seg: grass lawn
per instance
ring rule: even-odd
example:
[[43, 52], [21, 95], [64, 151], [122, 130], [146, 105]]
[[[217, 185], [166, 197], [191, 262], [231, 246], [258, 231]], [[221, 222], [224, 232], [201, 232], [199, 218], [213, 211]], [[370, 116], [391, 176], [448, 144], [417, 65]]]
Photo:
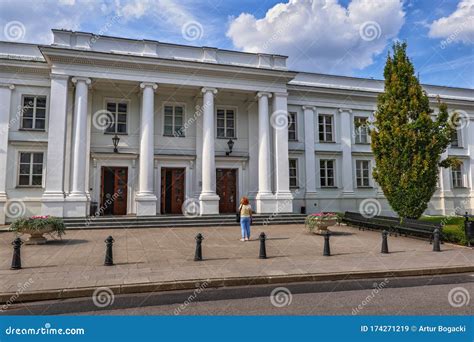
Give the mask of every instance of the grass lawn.
[[467, 242], [465, 237], [464, 228], [464, 217], [458, 216], [421, 216], [420, 220], [432, 222], [437, 223], [443, 223], [444, 225], [443, 231], [445, 238], [445, 240], [451, 242], [465, 245]]

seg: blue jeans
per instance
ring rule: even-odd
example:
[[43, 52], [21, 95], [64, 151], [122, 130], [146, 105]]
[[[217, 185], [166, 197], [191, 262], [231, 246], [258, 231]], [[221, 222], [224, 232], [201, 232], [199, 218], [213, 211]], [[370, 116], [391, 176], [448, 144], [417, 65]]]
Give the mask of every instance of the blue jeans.
[[250, 221], [251, 221], [250, 217], [241, 217], [240, 224], [241, 224], [241, 228], [242, 238], [250, 238]]

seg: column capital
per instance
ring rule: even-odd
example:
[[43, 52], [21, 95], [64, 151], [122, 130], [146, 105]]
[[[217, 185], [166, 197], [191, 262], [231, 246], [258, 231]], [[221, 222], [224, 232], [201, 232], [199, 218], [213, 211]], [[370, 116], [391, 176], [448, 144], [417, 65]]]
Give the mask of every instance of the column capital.
[[0, 83], [0, 88], [8, 88], [9, 90], [13, 90], [15, 89], [15, 85], [13, 84], [4, 83]]
[[316, 106], [307, 105], [309, 106], [303, 105], [302, 108], [304, 110], [313, 110], [311, 111], [316, 112]]
[[288, 97], [288, 93], [286, 92], [274, 92], [273, 95], [275, 97]]
[[268, 92], [257, 92], [256, 96], [259, 98], [266, 96], [266, 97], [270, 98], [272, 97], [272, 93]]
[[352, 113], [352, 109], [348, 108], [340, 108], [338, 109], [339, 113], [346, 112], [350, 113], [351, 115]]
[[154, 90], [158, 89], [158, 84], [151, 82], [144, 82], [140, 83], [140, 89], [145, 89], [147, 87], [152, 87], [153, 91]]
[[213, 94], [217, 94], [218, 90], [216, 88], [208, 87], [203, 87], [201, 90], [202, 93], [212, 92]]
[[90, 85], [91, 83], [91, 79], [86, 77], [73, 77], [71, 80], [73, 84], [76, 84], [80, 82], [84, 82], [86, 85]]

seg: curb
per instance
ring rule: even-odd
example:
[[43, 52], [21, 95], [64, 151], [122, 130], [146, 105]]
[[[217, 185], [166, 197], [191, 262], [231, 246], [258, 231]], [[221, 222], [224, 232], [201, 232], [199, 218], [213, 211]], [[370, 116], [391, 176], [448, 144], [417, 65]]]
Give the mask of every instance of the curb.
[[239, 277], [200, 279], [177, 281], [145, 283], [77, 288], [37, 291], [18, 293], [4, 293], [0, 294], [0, 305], [9, 304], [9, 302], [27, 302], [77, 298], [93, 296], [95, 289], [102, 287], [108, 287], [115, 295], [152, 292], [162, 292], [167, 291], [196, 289], [205, 284], [207, 288], [213, 288], [239, 286], [266, 285], [270, 284], [304, 282], [334, 281], [345, 280], [401, 277], [439, 275], [474, 272], [474, 266], [454, 266], [450, 267], [415, 269], [411, 269], [390, 271], [369, 271], [345, 273], [303, 274], [273, 276]]

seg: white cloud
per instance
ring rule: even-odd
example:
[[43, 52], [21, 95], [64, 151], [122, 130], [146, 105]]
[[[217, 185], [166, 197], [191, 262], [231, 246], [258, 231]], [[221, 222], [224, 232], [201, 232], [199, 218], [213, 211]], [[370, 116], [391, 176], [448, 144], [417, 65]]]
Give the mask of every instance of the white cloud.
[[268, 10], [264, 18], [258, 19], [251, 14], [243, 13], [232, 19], [227, 35], [236, 47], [248, 52], [262, 52], [283, 54], [289, 56], [289, 68], [302, 69], [309, 71], [327, 72], [337, 68], [338, 72], [364, 68], [373, 62], [373, 57], [379, 54], [383, 51], [390, 40], [396, 37], [405, 20], [401, 0], [352, 0], [346, 8], [340, 5], [337, 0], [291, 0], [287, 3], [281, 3]]
[[474, 44], [474, 0], [463, 0], [459, 2], [456, 10], [447, 17], [443, 17], [433, 22], [430, 27], [429, 36], [435, 38], [446, 38], [451, 42], [462, 42], [466, 44]]

